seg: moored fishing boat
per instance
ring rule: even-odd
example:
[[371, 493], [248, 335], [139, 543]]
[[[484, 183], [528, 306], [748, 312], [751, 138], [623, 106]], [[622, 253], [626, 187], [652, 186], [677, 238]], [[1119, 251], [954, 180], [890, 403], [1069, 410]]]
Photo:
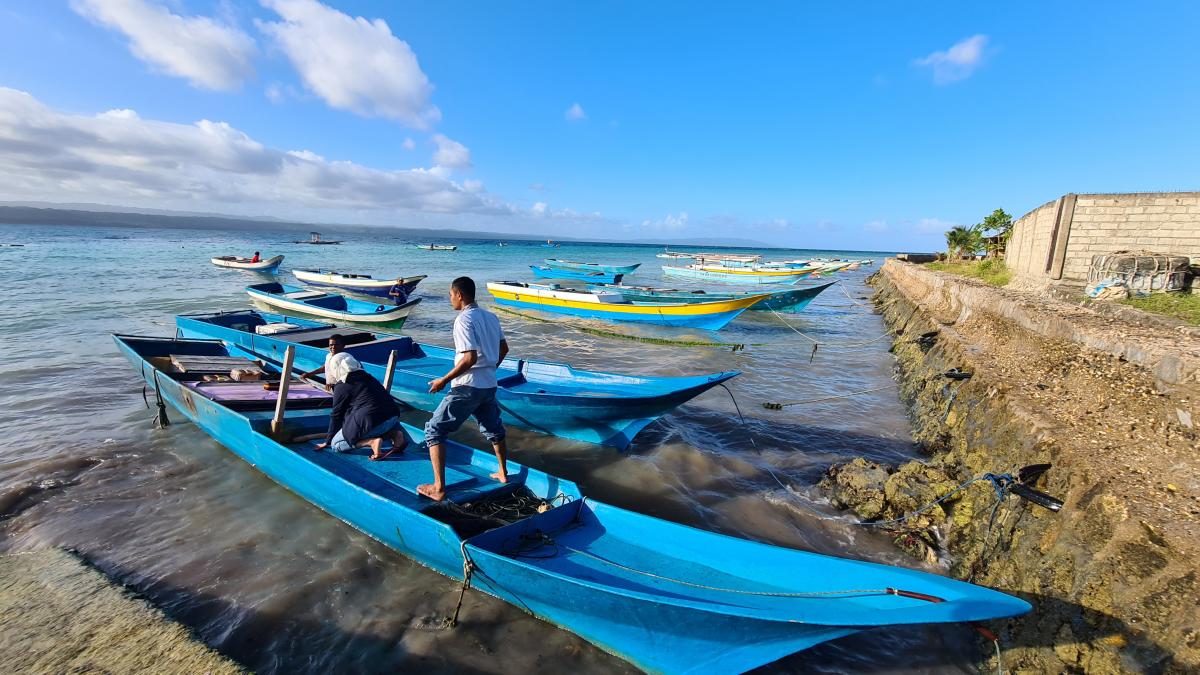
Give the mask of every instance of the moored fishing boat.
[[[172, 366], [179, 356], [243, 358], [245, 353], [217, 342], [114, 336], [117, 345], [164, 407], [168, 404], [271, 480], [392, 549], [444, 575], [517, 606], [651, 672], [742, 672], [819, 643], [878, 626], [981, 621], [1024, 614], [1030, 604], [996, 591], [923, 572], [833, 557], [720, 535], [633, 512], [585, 497], [574, 483], [510, 461], [508, 485], [488, 479], [499, 468], [492, 454], [447, 441], [447, 500], [438, 504], [419, 497], [415, 487], [431, 478], [430, 461], [419, 445], [387, 461], [370, 462], [364, 454], [319, 452], [302, 435], [326, 430], [330, 414], [326, 402], [287, 394], [284, 415], [272, 424], [273, 411], [261, 404], [274, 392], [227, 396], [220, 386], [203, 387], [194, 375]], [[406, 425], [405, 430], [418, 444], [423, 440], [421, 430]]]
[[340, 240], [331, 240], [323, 239], [321, 233], [313, 231], [315, 232], [310, 232], [310, 240], [294, 240], [293, 243], [299, 244], [322, 245], [339, 245], [343, 242]]
[[809, 276], [811, 272], [807, 270], [774, 270], [749, 267], [744, 268], [698, 264], [683, 267], [671, 266], [661, 266], [664, 276], [712, 281], [723, 283], [752, 284], [793, 283]]
[[578, 290], [561, 287], [556, 284], [527, 284], [519, 282], [489, 282], [486, 287], [497, 303], [501, 305], [534, 309], [573, 316], [611, 321], [646, 323], [665, 326], [686, 327], [719, 330], [756, 302], [764, 298], [765, 294], [733, 300], [691, 303], [673, 302], [631, 302], [617, 293]]
[[530, 265], [531, 270], [536, 278], [553, 279], [573, 279], [584, 280], [594, 283], [607, 283], [616, 284], [621, 282], [624, 274], [599, 271], [590, 271], [578, 269], [558, 269], [546, 266]]
[[613, 284], [589, 285], [589, 289], [619, 293], [626, 298], [633, 301], [658, 302], [704, 302], [718, 300], [731, 300], [766, 293], [766, 297], [749, 307], [749, 311], [771, 311], [797, 313], [801, 311], [818, 295], [835, 282], [784, 290], [736, 292], [732, 291], [684, 290]]
[[[647, 425], [679, 405], [738, 375], [737, 370], [684, 377], [642, 376], [574, 369], [566, 364], [509, 358], [498, 367], [497, 399], [505, 422], [525, 429], [626, 450], [635, 436]], [[398, 352], [390, 394], [416, 409], [434, 411], [443, 396], [429, 393], [428, 381], [449, 372], [455, 364], [455, 350], [419, 343], [407, 337], [352, 328], [336, 328], [329, 324], [252, 310], [176, 316], [176, 328], [183, 337], [223, 340], [273, 362], [281, 362], [288, 346], [295, 347], [295, 366], [311, 371], [323, 365], [329, 336], [337, 332], [347, 343], [346, 351], [357, 358], [367, 372], [382, 381], [391, 351]]]
[[414, 247], [421, 250], [438, 251], [456, 251], [458, 247], [455, 245], [423, 244], [415, 244]]
[[306, 284], [336, 288], [364, 295], [393, 298], [399, 303], [405, 302], [421, 280], [425, 279], [427, 275], [418, 275], [410, 277], [400, 277], [385, 279], [375, 279], [371, 275], [343, 273], [330, 270], [314, 269], [293, 269], [292, 274], [300, 281]]
[[544, 259], [542, 263], [551, 268], [563, 270], [578, 270], [592, 272], [601, 272], [624, 275], [633, 273], [640, 265], [640, 263], [620, 266], [555, 259]]
[[275, 270], [283, 262], [284, 255], [278, 255], [271, 258], [261, 260], [253, 263], [251, 258], [232, 256], [223, 256], [211, 258], [212, 264], [222, 267], [261, 272], [270, 272]]
[[388, 305], [354, 299], [337, 294], [315, 291], [301, 287], [276, 283], [248, 285], [245, 289], [251, 299], [278, 309], [350, 323], [387, 324], [394, 327], [400, 327], [414, 307], [420, 302], [420, 298], [410, 300], [398, 305]]

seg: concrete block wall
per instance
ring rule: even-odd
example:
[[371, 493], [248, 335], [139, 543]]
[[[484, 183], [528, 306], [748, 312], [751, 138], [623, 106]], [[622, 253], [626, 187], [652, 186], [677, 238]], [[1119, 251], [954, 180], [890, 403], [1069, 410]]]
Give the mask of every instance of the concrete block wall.
[[1014, 272], [1014, 278], [1023, 285], [1043, 285], [1057, 281], [1079, 284], [1085, 283], [1092, 256], [1126, 250], [1149, 250], [1158, 253], [1189, 256], [1196, 263], [1200, 263], [1200, 192], [1171, 193], [1087, 194], [1067, 195], [1039, 207], [1016, 221], [1006, 254], [1007, 264]]

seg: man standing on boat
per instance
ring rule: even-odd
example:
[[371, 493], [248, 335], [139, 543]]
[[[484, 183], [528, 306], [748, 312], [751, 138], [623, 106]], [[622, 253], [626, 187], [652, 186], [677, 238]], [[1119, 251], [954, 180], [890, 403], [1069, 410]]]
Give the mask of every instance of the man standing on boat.
[[508, 346], [499, 322], [494, 314], [479, 307], [475, 301], [476, 286], [470, 277], [459, 277], [452, 282], [449, 293], [451, 305], [458, 313], [453, 324], [453, 338], [456, 352], [455, 365], [446, 375], [429, 382], [429, 393], [440, 392], [449, 381], [451, 386], [424, 429], [434, 473], [434, 483], [417, 486], [420, 494], [438, 501], [445, 499], [445, 441], [448, 435], [458, 429], [470, 416], [474, 415], [484, 435], [492, 445], [499, 464], [499, 470], [490, 476], [502, 483], [507, 483], [505, 431], [496, 397], [497, 387], [496, 369], [508, 352]]

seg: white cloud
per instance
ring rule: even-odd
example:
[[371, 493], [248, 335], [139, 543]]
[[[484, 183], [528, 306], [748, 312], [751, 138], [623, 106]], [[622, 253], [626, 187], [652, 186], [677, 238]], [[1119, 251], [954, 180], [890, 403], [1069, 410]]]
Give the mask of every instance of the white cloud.
[[981, 65], [984, 55], [984, 50], [988, 42], [988, 35], [978, 34], [960, 41], [944, 51], [936, 51], [914, 62], [918, 66], [927, 67], [932, 70], [935, 84], [944, 85], [967, 79]]
[[941, 234], [957, 225], [956, 223], [942, 220], [935, 218], [923, 218], [919, 220], [914, 229], [919, 234]]
[[432, 138], [437, 147], [433, 155], [433, 161], [435, 165], [451, 169], [469, 168], [471, 165], [469, 149], [462, 144], [449, 138], [442, 134], [435, 134]]
[[531, 209], [531, 213], [536, 216], [540, 217], [545, 215], [549, 206], [544, 202], [536, 202]]
[[678, 231], [686, 228], [689, 220], [689, 216], [687, 212], [680, 212], [677, 216], [673, 214], [668, 214], [661, 219], [657, 220], [646, 219], [641, 224], [643, 228], [659, 231]]
[[282, 103], [286, 98], [283, 86], [279, 83], [273, 82], [268, 84], [264, 92], [267, 98], [271, 103], [278, 104]]
[[311, 209], [459, 214], [463, 213], [509, 215], [513, 208], [488, 200], [479, 182], [461, 186], [432, 169], [380, 170], [347, 161], [328, 160], [306, 150], [288, 151], [267, 147], [227, 123], [204, 120], [189, 125], [141, 119], [133, 110], [114, 110], [94, 116], [72, 115], [52, 109], [25, 92], [0, 87], [0, 198], [15, 200], [86, 201], [257, 214], [268, 213], [308, 217]]
[[474, 179], [469, 179], [462, 182], [462, 188], [466, 191], [472, 193], [478, 193], [483, 192], [484, 188], [482, 181]]
[[188, 80], [193, 86], [216, 90], [235, 90], [253, 75], [252, 59], [257, 50], [253, 39], [237, 27], [222, 24], [204, 16], [181, 16], [156, 3], [143, 0], [72, 0], [72, 10], [94, 23], [120, 32], [129, 39], [129, 48], [134, 56], [158, 70]]
[[410, 137], [406, 137], [402, 143], [402, 146], [405, 150], [410, 151], [414, 150], [416, 147], [416, 142]]
[[393, 35], [387, 23], [381, 19], [369, 20], [362, 17], [352, 17], [314, 0], [262, 0], [263, 4], [277, 13], [284, 20], [279, 22], [259, 22], [259, 28], [272, 37], [297, 70], [307, 87], [332, 107], [365, 116], [393, 119], [417, 129], [427, 129], [440, 119], [440, 111], [430, 103], [433, 88], [409, 45]]
[[579, 121], [587, 119], [587, 115], [579, 103], [575, 102], [564, 113], [565, 118], [569, 121]]
[[864, 224], [863, 229], [868, 232], [876, 233], [880, 233], [888, 231], [889, 227], [887, 222], [883, 220], [874, 220]]

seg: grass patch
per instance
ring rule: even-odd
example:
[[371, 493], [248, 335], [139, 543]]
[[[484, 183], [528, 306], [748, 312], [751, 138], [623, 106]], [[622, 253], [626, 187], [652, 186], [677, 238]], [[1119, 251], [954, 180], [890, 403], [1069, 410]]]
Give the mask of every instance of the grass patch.
[[1011, 279], [1012, 275], [1002, 260], [996, 259], [988, 259], [980, 261], [940, 262], [928, 263], [924, 265], [930, 269], [947, 272], [978, 279], [995, 286], [1006, 286]]
[[1120, 302], [1145, 311], [1174, 317], [1194, 325], [1200, 325], [1200, 295], [1189, 293], [1157, 293], [1149, 296], [1129, 298]]

